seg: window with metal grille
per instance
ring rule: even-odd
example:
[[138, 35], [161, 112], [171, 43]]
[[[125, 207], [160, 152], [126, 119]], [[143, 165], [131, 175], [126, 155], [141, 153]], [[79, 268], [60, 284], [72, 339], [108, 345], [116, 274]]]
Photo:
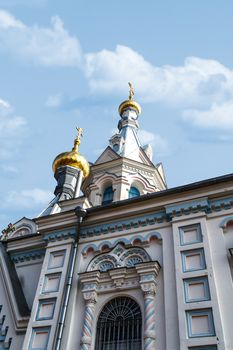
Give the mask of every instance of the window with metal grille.
[[96, 337], [95, 350], [142, 350], [142, 317], [140, 308], [138, 304], [132, 299], [128, 297], [117, 297], [108, 302], [104, 307], [99, 317], [97, 324]]

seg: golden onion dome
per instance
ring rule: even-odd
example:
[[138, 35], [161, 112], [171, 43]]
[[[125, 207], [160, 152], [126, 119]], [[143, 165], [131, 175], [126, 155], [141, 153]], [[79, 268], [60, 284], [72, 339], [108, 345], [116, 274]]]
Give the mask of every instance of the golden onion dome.
[[141, 108], [139, 104], [135, 101], [131, 100], [127, 100], [123, 101], [120, 105], [118, 109], [120, 115], [122, 115], [122, 114], [126, 109], [131, 108], [135, 109], [137, 112], [137, 114], [140, 114], [141, 112]]
[[90, 171], [90, 167], [88, 161], [78, 152], [79, 146], [81, 142], [81, 137], [83, 134], [83, 132], [81, 128], [77, 128], [78, 134], [74, 141], [74, 146], [71, 151], [67, 152], [64, 152], [58, 155], [54, 160], [52, 165], [54, 173], [56, 172], [59, 167], [65, 166], [69, 166], [74, 167], [79, 169], [83, 172], [83, 176], [86, 177], [88, 176]]
[[138, 115], [141, 113], [141, 108], [139, 104], [135, 101], [133, 100], [134, 92], [133, 86], [131, 82], [128, 83], [130, 88], [129, 92], [129, 96], [128, 100], [123, 101], [120, 105], [118, 109], [120, 115], [122, 115], [122, 114], [126, 109], [131, 108], [135, 109]]

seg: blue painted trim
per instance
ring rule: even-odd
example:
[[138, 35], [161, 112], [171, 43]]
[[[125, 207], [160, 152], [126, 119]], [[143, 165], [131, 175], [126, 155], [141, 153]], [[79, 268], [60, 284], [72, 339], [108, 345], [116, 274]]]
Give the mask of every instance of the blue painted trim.
[[137, 240], [141, 242], [142, 244], [145, 240], [145, 238], [141, 235], [138, 235], [134, 236], [134, 237], [130, 239], [130, 243], [133, 244], [133, 242]]
[[[179, 228], [180, 244], [183, 246], [187, 245], [192, 244], [203, 242], [203, 238], [201, 230], [201, 227], [199, 223], [197, 224], [190, 225], [184, 226]], [[186, 232], [193, 229], [194, 231], [196, 228], [197, 235], [197, 239], [186, 243], [184, 240], [185, 232]]]
[[[29, 346], [29, 350], [47, 350], [49, 340], [50, 332], [50, 327], [36, 327], [32, 329], [31, 339], [30, 342]], [[34, 337], [37, 332], [48, 332], [47, 343], [46, 342], [46, 347], [40, 348], [42, 347], [38, 348], [32, 347], [33, 343]]]
[[100, 250], [100, 252], [105, 245], [109, 246], [109, 248], [112, 248], [112, 242], [108, 241], [105, 241], [103, 242], [97, 246], [97, 250]]
[[[210, 297], [210, 293], [208, 279], [207, 277], [198, 277], [196, 278], [191, 278], [183, 280], [184, 285], [184, 289], [185, 301], [187, 303], [193, 302], [197, 302], [209, 300], [211, 299]], [[204, 288], [204, 294], [203, 298], [198, 298], [190, 299], [189, 296], [189, 287], [191, 284], [195, 284], [196, 282], [201, 283], [199, 282], [203, 282]]]
[[95, 236], [102, 234], [106, 234], [125, 230], [129, 230], [132, 228], [144, 227], [158, 223], [167, 222], [171, 221], [173, 217], [179, 217], [184, 215], [188, 215], [192, 213], [196, 213], [200, 212], [209, 213], [222, 210], [228, 209], [233, 207], [233, 197], [229, 198], [224, 198], [216, 200], [212, 200], [202, 199], [194, 201], [188, 201], [177, 205], [171, 206], [166, 207], [165, 210], [159, 212], [130, 219], [131, 220], [122, 220], [95, 226], [89, 226], [81, 228], [81, 237], [86, 238], [84, 237]]
[[233, 216], [229, 216], [225, 218], [221, 221], [221, 222], [219, 226], [220, 227], [224, 229], [225, 229], [229, 221], [233, 221]]
[[[64, 262], [66, 253], [66, 250], [58, 250], [60, 251], [55, 251], [50, 253], [48, 265], [48, 270], [50, 270], [63, 267], [64, 266]], [[53, 266], [51, 268], [51, 263], [54, 256], [56, 256], [57, 255], [63, 255], [62, 259], [62, 263], [61, 265]]]
[[101, 250], [104, 245], [108, 245], [109, 247], [109, 249], [111, 249], [117, 245], [118, 243], [122, 242], [126, 245], [131, 245], [137, 239], [141, 241], [143, 243], [147, 243], [152, 237], [156, 237], [157, 239], [161, 240], [162, 238], [159, 232], [153, 231], [155, 232], [151, 232], [144, 237], [142, 235], [138, 235], [133, 237], [129, 239], [123, 238], [118, 238], [118, 239], [113, 241], [107, 240], [103, 242], [102, 242], [98, 245], [92, 243], [85, 246], [82, 250], [82, 254], [84, 255], [86, 254], [88, 249], [92, 247], [94, 251], [101, 251]]
[[152, 225], [156, 223], [161, 223], [165, 221], [169, 221], [169, 219], [164, 211], [156, 213], [140, 217], [137, 217], [137, 219], [125, 220], [119, 220], [112, 223], [103, 224], [90, 227], [81, 228], [81, 237], [94, 236], [96, 235], [112, 233], [118, 231], [129, 230], [132, 228], [144, 227], [150, 225]]
[[227, 198], [223, 198], [212, 200], [209, 201], [211, 211], [219, 211], [228, 209], [232, 208], [233, 204], [233, 197], [229, 197]]
[[[50, 298], [52, 299], [47, 299], [39, 300], [36, 316], [36, 321], [49, 320], [53, 319], [55, 308], [56, 302], [56, 298]], [[42, 305], [49, 304], [50, 304], [53, 303], [53, 308], [52, 315], [49, 317], [39, 317], [40, 310]]]
[[[206, 264], [205, 259], [204, 252], [203, 248], [198, 248], [200, 249], [195, 249], [186, 251], [182, 251], [181, 253], [182, 257], [182, 264], [183, 272], [188, 272], [200, 270], [206, 269]], [[191, 268], [187, 269], [186, 266], [186, 257], [190, 255], [193, 255], [195, 253], [200, 253], [201, 260], [201, 264], [200, 268]]]
[[98, 250], [97, 245], [94, 244], [90, 244], [88, 245], [83, 248], [81, 253], [84, 255], [87, 254], [87, 250], [90, 248], [93, 248], [94, 251], [97, 251]]
[[[59, 291], [60, 284], [61, 278], [61, 273], [52, 273], [50, 274], [46, 274], [44, 280], [43, 289], [42, 287], [42, 292], [43, 294], [47, 294], [57, 292]], [[47, 281], [49, 277], [59, 277], [59, 280], [57, 289], [51, 290], [45, 290], [46, 285], [46, 281]]]
[[71, 237], [76, 237], [77, 233], [75, 228], [70, 228], [70, 229], [58, 231], [51, 232], [43, 235], [43, 238], [46, 242], [51, 241], [62, 240], [67, 239]]
[[[188, 330], [188, 334], [189, 338], [207, 337], [211, 336], [215, 336], [215, 329], [213, 320], [212, 309], [202, 309], [200, 310], [192, 310], [186, 311], [187, 325]], [[192, 317], [195, 316], [201, 316], [203, 315], [207, 315], [208, 317], [208, 323], [210, 331], [207, 333], [192, 334]]]
[[120, 243], [123, 243], [125, 245], [130, 245], [131, 243], [131, 241], [130, 240], [123, 237], [121, 238], [120, 238], [116, 240], [113, 242], [111, 242], [111, 248], [116, 247], [114, 246]]
[[158, 240], [162, 240], [162, 237], [160, 233], [156, 231], [154, 231], [150, 233], [146, 236], [146, 241], [149, 241], [152, 237], [156, 237]]
[[45, 254], [45, 249], [41, 249], [39, 250], [25, 251], [20, 253], [12, 254], [11, 256], [11, 260], [15, 263], [16, 263], [33, 260], [42, 258]]
[[187, 202], [184, 202], [180, 204], [175, 204], [174, 206], [170, 206], [166, 207], [166, 214], [170, 216], [170, 217], [186, 215], [192, 213], [190, 212], [195, 212], [204, 211], [204, 212], [208, 209], [209, 205], [209, 203], [207, 199], [201, 199], [199, 200]]

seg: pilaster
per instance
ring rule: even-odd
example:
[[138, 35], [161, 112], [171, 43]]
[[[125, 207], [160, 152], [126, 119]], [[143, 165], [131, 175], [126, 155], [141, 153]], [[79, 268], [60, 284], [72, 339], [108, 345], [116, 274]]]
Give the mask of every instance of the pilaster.
[[28, 350], [32, 348], [42, 348], [53, 349], [55, 345], [58, 321], [62, 306], [62, 302], [66, 284], [71, 252], [74, 241], [73, 237], [63, 239], [51, 241], [46, 241], [48, 242], [37, 289], [32, 309], [31, 315], [22, 350]]

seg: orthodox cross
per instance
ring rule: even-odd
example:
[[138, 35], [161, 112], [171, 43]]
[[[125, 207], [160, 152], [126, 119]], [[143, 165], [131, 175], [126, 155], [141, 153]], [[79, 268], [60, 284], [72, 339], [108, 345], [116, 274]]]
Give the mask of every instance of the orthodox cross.
[[77, 131], [77, 137], [79, 140], [82, 136], [83, 138], [83, 129], [80, 127], [76, 127]]
[[79, 145], [81, 141], [81, 137], [83, 137], [83, 129], [80, 127], [76, 127], [77, 131], [77, 134], [76, 139], [78, 142]]
[[134, 91], [133, 84], [130, 82], [128, 82], [129, 88], [130, 86], [129, 95], [129, 100], [132, 100], [134, 95]]

